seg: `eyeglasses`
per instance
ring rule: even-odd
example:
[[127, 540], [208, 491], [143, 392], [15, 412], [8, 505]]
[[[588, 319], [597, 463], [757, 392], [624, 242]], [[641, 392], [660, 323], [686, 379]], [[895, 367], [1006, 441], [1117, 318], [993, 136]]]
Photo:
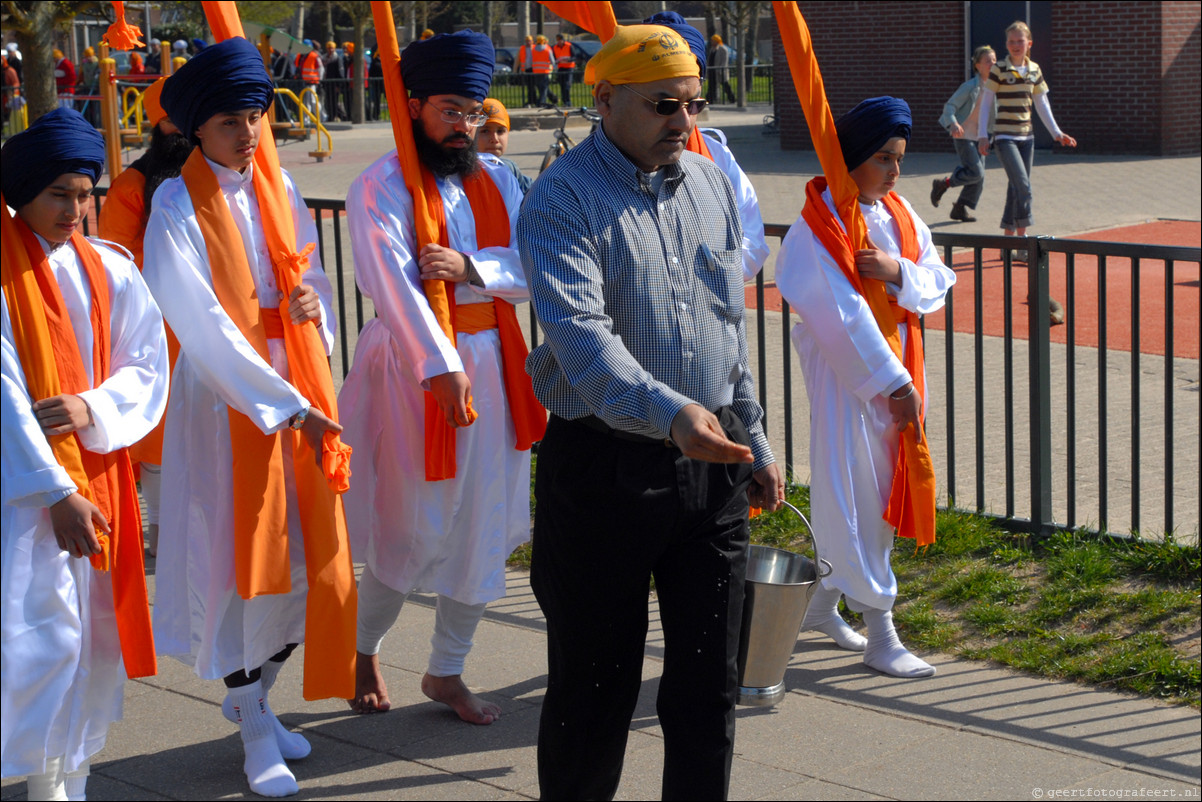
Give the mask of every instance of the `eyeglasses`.
[[702, 98], [698, 98], [686, 101], [676, 98], [666, 98], [655, 100], [646, 97], [632, 89], [626, 84], [621, 84], [622, 87], [655, 106], [655, 112], [658, 116], [669, 117], [675, 115], [683, 105], [690, 116], [697, 116], [707, 107], [708, 101]]
[[476, 112], [470, 113], [466, 113], [452, 109], [439, 109], [440, 117], [443, 121], [449, 124], [456, 125], [463, 121], [469, 128], [477, 128], [486, 122], [488, 118], [485, 114]]

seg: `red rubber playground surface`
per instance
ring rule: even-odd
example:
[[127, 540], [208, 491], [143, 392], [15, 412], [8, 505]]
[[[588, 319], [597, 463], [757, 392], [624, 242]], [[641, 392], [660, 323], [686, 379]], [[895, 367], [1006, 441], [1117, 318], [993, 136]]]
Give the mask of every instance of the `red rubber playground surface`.
[[[1198, 263], [1175, 263], [1173, 274], [1173, 355], [1182, 358], [1200, 358], [1200, 272]], [[1051, 342], [1065, 343], [1069, 326], [1073, 326], [1076, 344], [1085, 348], [1099, 346], [1098, 270], [1097, 257], [1078, 255], [1075, 259], [1075, 308], [1065, 325], [1051, 327]], [[1158, 260], [1141, 260], [1139, 267], [1139, 345], [1141, 353], [1165, 355], [1165, 262]], [[1132, 340], [1131, 298], [1132, 272], [1130, 259], [1109, 257], [1106, 261], [1106, 348], [1130, 351]], [[1160, 221], [1122, 227], [1071, 237], [1082, 240], [1198, 247], [1202, 239], [1202, 223], [1185, 221]], [[985, 336], [1004, 336], [1004, 269], [998, 250], [984, 250], [980, 289], [984, 298], [982, 329]], [[954, 252], [952, 269], [956, 271], [954, 331], [975, 333], [973, 300], [976, 290], [972, 251]], [[1027, 272], [1025, 265], [1015, 265], [1012, 277], [1012, 330], [1015, 337], [1025, 339], [1028, 325]], [[1067, 296], [1066, 255], [1052, 252], [1049, 259], [1051, 297], [1064, 303]], [[781, 301], [774, 284], [765, 287], [765, 309], [780, 311]], [[942, 312], [926, 317], [926, 328], [941, 330], [946, 326]], [[747, 287], [747, 308], [756, 308], [755, 287]]]

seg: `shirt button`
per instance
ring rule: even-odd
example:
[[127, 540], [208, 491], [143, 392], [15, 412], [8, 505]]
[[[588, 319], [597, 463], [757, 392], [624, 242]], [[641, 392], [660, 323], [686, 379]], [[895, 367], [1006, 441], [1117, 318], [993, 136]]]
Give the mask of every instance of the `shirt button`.
[[682, 302], [680, 305], [680, 309], [683, 310], [687, 310], [688, 308], [687, 302], [686, 304]]
[[673, 257], [672, 260], [673, 264], [677, 264], [679, 263], [679, 259], [677, 257]]

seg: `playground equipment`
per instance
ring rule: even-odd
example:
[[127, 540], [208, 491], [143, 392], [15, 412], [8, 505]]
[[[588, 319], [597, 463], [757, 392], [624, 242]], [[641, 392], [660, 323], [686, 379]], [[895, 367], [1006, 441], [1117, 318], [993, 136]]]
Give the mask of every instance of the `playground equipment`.
[[[332, 155], [332, 137], [319, 118], [304, 102], [307, 93], [313, 95], [314, 107], [319, 108], [319, 99], [314, 89], [310, 87], [303, 89], [299, 97], [289, 89], [279, 87], [275, 88], [276, 95], [289, 99], [298, 107], [298, 120], [294, 122], [271, 122], [274, 135], [292, 138], [307, 139], [311, 132], [317, 132], [317, 149], [308, 154], [319, 162]], [[323, 151], [321, 144], [323, 134], [325, 136], [327, 147]]]

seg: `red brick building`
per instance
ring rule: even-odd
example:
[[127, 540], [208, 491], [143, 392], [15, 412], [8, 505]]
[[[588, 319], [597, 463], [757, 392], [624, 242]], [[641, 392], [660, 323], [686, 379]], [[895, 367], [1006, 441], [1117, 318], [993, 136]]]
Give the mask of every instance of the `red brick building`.
[[[1059, 126], [1078, 140], [1080, 151], [1090, 153], [1169, 155], [1196, 154], [1202, 150], [1202, 64], [1200, 60], [1200, 21], [1202, 5], [1194, 0], [1160, 0], [1140, 2], [1045, 0], [1041, 2], [843, 2], [812, 0], [801, 4], [822, 71], [830, 104], [836, 118], [864, 98], [887, 94], [905, 98], [914, 113], [913, 151], [947, 150], [950, 146], [937, 120], [947, 99], [968, 74], [968, 56], [974, 46], [989, 43], [1004, 57], [1005, 26], [1029, 12], [1033, 44], [1031, 57], [1043, 67], [1049, 86], [1051, 103]], [[783, 148], [812, 149], [808, 131], [799, 109], [778, 34], [774, 34], [775, 94]], [[1051, 144], [1042, 123], [1036, 123], [1037, 144]]]

